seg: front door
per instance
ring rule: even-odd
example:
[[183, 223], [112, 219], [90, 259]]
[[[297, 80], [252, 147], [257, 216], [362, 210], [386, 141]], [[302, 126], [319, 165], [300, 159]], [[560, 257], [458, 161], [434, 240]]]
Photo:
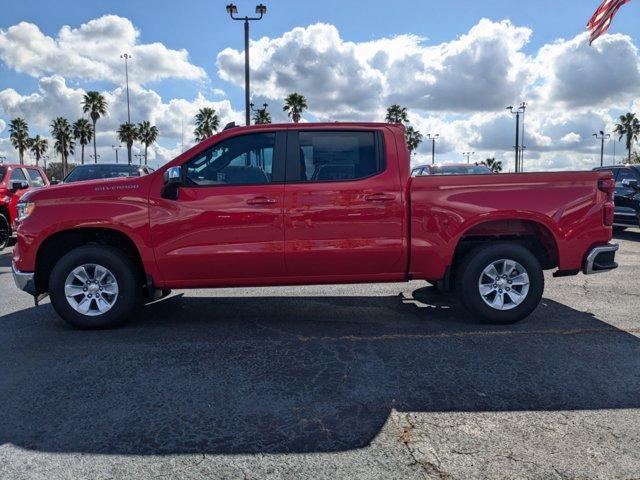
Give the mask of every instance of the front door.
[[[317, 277], [317, 281], [338, 281], [386, 279], [391, 280], [403, 278], [406, 267], [404, 226], [404, 203], [398, 171], [393, 138], [384, 139], [382, 130], [324, 130], [302, 129], [290, 131], [287, 147], [287, 181], [285, 195], [285, 254], [288, 273], [292, 276]], [[387, 153], [384, 147], [385, 143], [390, 146]]]
[[171, 286], [208, 286], [250, 283], [254, 279], [285, 276], [283, 235], [284, 151], [286, 132], [261, 132], [230, 137], [197, 154], [182, 165], [183, 181], [176, 200], [165, 199], [158, 193], [150, 199], [150, 219], [157, 263], [164, 281]]

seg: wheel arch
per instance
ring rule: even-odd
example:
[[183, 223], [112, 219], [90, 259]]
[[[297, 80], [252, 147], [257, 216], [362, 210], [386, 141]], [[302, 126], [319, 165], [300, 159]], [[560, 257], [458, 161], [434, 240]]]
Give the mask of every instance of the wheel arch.
[[130, 258], [134, 266], [137, 275], [140, 279], [142, 285], [146, 285], [146, 275], [141, 253], [130, 236], [119, 230], [110, 228], [89, 227], [85, 228], [69, 229], [55, 232], [42, 241], [36, 253], [36, 266], [34, 279], [37, 292], [43, 293], [48, 291], [49, 278], [56, 263], [63, 254], [81, 246], [94, 244], [111, 246], [117, 248]]
[[455, 272], [456, 267], [470, 250], [482, 244], [499, 241], [511, 241], [522, 245], [533, 253], [540, 263], [543, 269], [552, 269], [557, 267], [559, 263], [559, 251], [557, 239], [552, 230], [542, 222], [526, 218], [506, 218], [480, 221], [468, 227], [459, 237], [451, 257], [450, 268], [451, 273]]

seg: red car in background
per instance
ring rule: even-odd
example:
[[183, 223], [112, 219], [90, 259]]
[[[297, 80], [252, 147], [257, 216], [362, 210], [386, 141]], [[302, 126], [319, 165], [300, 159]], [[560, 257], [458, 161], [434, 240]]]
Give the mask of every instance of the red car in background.
[[16, 221], [19, 217], [18, 212], [18, 202], [24, 193], [33, 188], [37, 188], [49, 185], [49, 181], [45, 173], [41, 168], [29, 165], [11, 164], [0, 164], [0, 250], [4, 249], [7, 245], [12, 235], [16, 228]]

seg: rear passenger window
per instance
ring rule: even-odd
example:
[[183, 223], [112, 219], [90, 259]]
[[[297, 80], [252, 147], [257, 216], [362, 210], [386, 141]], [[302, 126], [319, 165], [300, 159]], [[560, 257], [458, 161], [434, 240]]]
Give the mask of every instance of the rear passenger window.
[[45, 182], [41, 174], [38, 170], [32, 169], [27, 169], [28, 174], [30, 178], [30, 182], [33, 187], [40, 187], [45, 186]]
[[266, 184], [272, 181], [275, 133], [263, 133], [238, 136], [221, 142], [186, 163], [186, 178], [189, 183], [200, 186]]
[[380, 156], [376, 154], [376, 141], [375, 132], [338, 132], [300, 131], [299, 136], [299, 160], [300, 176], [299, 181], [309, 182], [357, 180], [368, 177], [382, 171], [384, 167]]

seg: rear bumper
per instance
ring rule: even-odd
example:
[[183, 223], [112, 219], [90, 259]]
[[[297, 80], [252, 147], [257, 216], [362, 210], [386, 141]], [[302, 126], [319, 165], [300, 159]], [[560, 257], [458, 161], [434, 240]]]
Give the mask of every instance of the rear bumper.
[[583, 274], [592, 274], [605, 272], [617, 268], [618, 265], [615, 261], [615, 253], [619, 248], [619, 244], [609, 244], [595, 247], [590, 250], [585, 260], [583, 267]]
[[16, 285], [19, 289], [28, 293], [35, 296], [36, 294], [34, 279], [34, 272], [22, 272], [16, 268], [15, 264], [12, 262], [12, 268], [13, 278]]

